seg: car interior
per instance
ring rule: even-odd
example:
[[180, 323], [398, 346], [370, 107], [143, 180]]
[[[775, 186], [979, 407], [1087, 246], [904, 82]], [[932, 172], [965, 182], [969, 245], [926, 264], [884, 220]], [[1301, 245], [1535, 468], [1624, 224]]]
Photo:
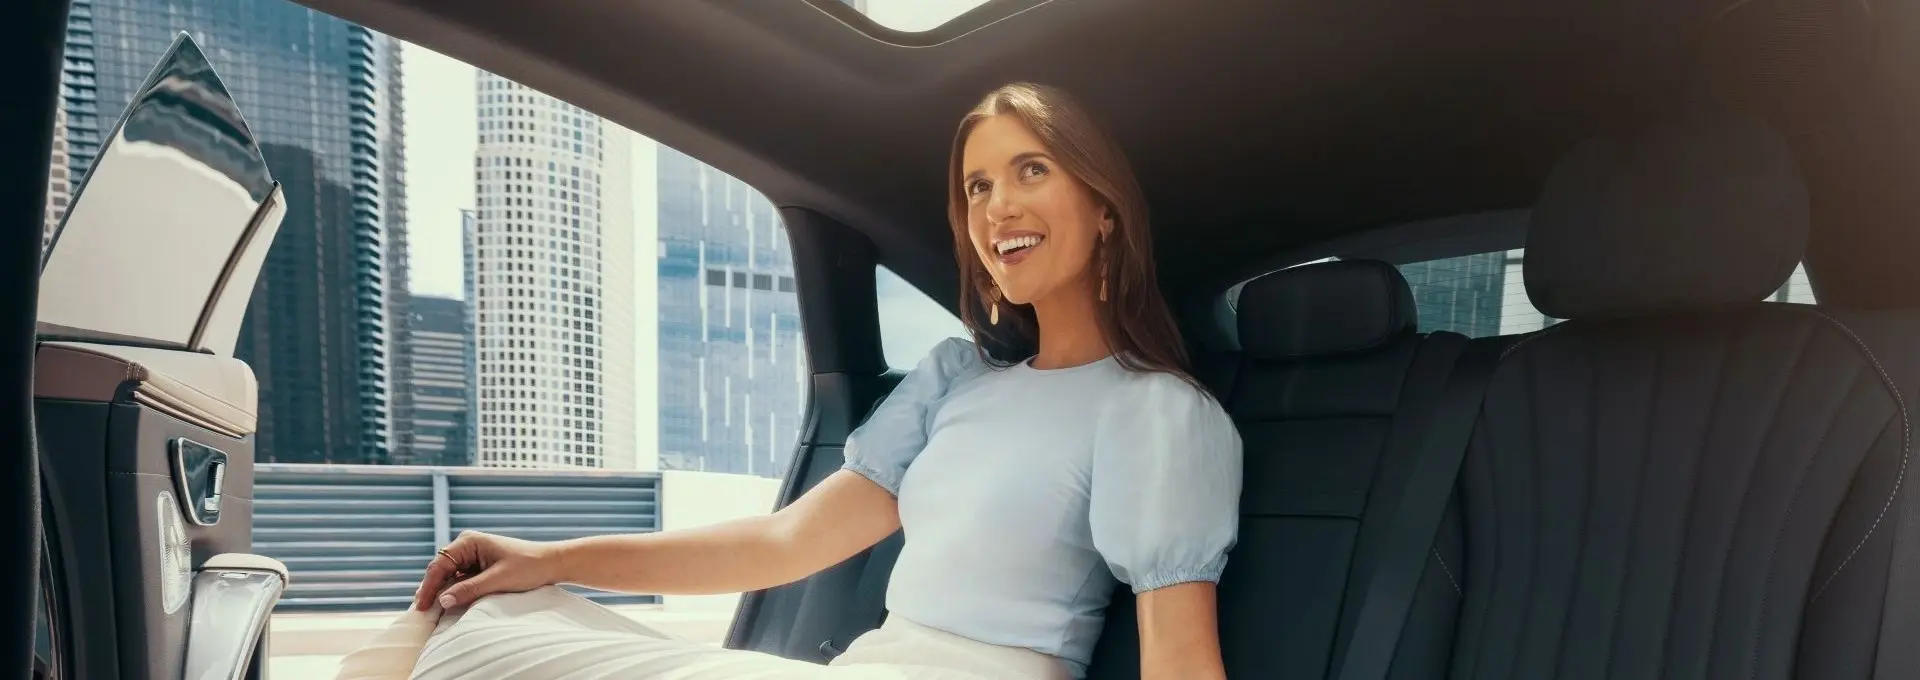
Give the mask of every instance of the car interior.
[[[1920, 521], [1909, 404], [1920, 403], [1920, 200], [1920, 2], [1848, 0], [1356, 2], [1097, 0], [992, 0], [930, 32], [893, 31], [834, 1], [521, 3], [502, 0], [300, 0], [303, 4], [418, 44], [565, 99], [741, 178], [779, 205], [792, 248], [812, 384], [804, 429], [779, 501], [786, 504], [839, 468], [846, 436], [902, 376], [883, 359], [873, 269], [882, 264], [950, 309], [959, 300], [942, 189], [954, 124], [982, 93], [1011, 79], [1053, 83], [1079, 95], [1118, 136], [1150, 200], [1161, 283], [1177, 307], [1198, 377], [1234, 417], [1246, 445], [1240, 535], [1219, 590], [1220, 630], [1229, 678], [1429, 678], [1920, 679]], [[228, 338], [276, 221], [272, 178], [246, 172], [244, 124], [220, 157], [228, 204], [211, 208], [96, 170], [43, 262], [39, 240], [66, 2], [26, 0], [0, 26], [0, 44], [25, 95], [0, 100], [5, 225], [0, 225], [0, 456], [14, 456], [0, 550], [0, 663], [44, 677], [163, 678], [197, 667], [227, 677], [264, 677], [265, 616], [289, 577], [285, 566], [249, 553], [253, 382]], [[726, 645], [823, 663], [883, 620], [885, 582], [903, 535], [829, 570], [743, 599]], [[1426, 327], [1402, 265], [1522, 247], [1526, 298], [1553, 323], [1529, 332], [1467, 335]], [[223, 111], [223, 91], [188, 40], [151, 88], [161, 106]], [[1140, 678], [1133, 596], [1117, 590], [1089, 677]], [[1796, 267], [1805, 267], [1817, 304], [1772, 301]], [[194, 231], [191, 210], [225, 209], [225, 231]]]

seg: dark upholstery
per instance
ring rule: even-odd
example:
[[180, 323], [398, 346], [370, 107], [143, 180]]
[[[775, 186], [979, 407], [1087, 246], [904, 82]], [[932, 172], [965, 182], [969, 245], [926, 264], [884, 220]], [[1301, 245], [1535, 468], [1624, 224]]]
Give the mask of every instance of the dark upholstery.
[[1750, 117], [1662, 127], [1631, 138], [1593, 140], [1580, 145], [1555, 169], [1534, 209], [1528, 238], [1524, 277], [1529, 296], [1538, 310], [1557, 318], [1621, 317], [1663, 311], [1734, 306], [1761, 300], [1788, 278], [1805, 249], [1809, 220], [1808, 196], [1793, 153], [1784, 140]]
[[[1309, 265], [1269, 275], [1245, 288], [1239, 304], [1241, 319], [1264, 318], [1269, 328], [1282, 325], [1277, 308], [1334, 322], [1334, 308], [1306, 301], [1310, 293], [1343, 302], [1342, 315], [1369, 320], [1376, 331], [1329, 333], [1319, 342], [1303, 342], [1310, 334], [1290, 333], [1251, 337], [1296, 338], [1263, 357], [1250, 345], [1243, 355], [1201, 357], [1202, 374], [1234, 418], [1244, 441], [1245, 471], [1240, 537], [1220, 587], [1220, 627], [1229, 677], [1316, 680], [1326, 676], [1345, 627], [1342, 609], [1376, 532], [1374, 506], [1389, 504], [1409, 462], [1393, 455], [1396, 438], [1415, 436], [1425, 422], [1404, 412], [1410, 369], [1418, 362], [1442, 360], [1412, 328], [1411, 300], [1404, 281], [1389, 264], [1356, 261]], [[1444, 668], [1459, 596], [1439, 557], [1430, 561], [1415, 616], [1428, 624], [1400, 648], [1406, 672], [1396, 667], [1396, 678], [1429, 678]], [[1133, 597], [1125, 587], [1116, 592], [1089, 676], [1099, 680], [1138, 678], [1139, 642]], [[1456, 561], [1462, 549], [1456, 516], [1437, 555]], [[1288, 356], [1307, 346], [1319, 346], [1326, 356]], [[1270, 351], [1284, 344], [1265, 343]]]
[[1457, 680], [1594, 678], [1863, 680], [1869, 678], [1885, 587], [1891, 530], [1887, 512], [1910, 451], [1907, 404], [1920, 373], [1920, 319], [1911, 311], [1844, 313], [1757, 302], [1785, 279], [1805, 238], [1804, 201], [1778, 183], [1783, 145], [1749, 127], [1731, 133], [1659, 131], [1604, 151], [1577, 151], [1554, 177], [1530, 236], [1526, 280], [1542, 311], [1575, 317], [1518, 343], [1495, 372], [1462, 474], [1466, 538], [1464, 603], [1449, 677]]
[[1375, 350], [1397, 342], [1416, 332], [1417, 312], [1407, 283], [1396, 268], [1382, 261], [1350, 260], [1305, 265], [1268, 274], [1245, 284], [1239, 296], [1237, 321], [1241, 350], [1249, 356], [1270, 359], [1318, 358]]

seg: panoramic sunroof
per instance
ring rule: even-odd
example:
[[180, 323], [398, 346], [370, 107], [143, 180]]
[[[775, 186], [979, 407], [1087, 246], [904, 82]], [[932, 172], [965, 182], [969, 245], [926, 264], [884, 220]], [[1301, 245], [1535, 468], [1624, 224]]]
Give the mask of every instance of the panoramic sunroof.
[[877, 24], [892, 30], [907, 32], [923, 32], [937, 28], [970, 10], [983, 4], [988, 0], [838, 0], [862, 13]]

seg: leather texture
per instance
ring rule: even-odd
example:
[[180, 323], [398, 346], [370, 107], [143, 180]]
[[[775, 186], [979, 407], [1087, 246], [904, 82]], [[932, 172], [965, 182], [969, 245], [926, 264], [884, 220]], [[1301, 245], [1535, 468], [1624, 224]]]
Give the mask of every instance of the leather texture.
[[[1269, 292], [1241, 298], [1240, 313], [1277, 318], [1272, 309], [1255, 307], [1278, 299], [1271, 293], [1296, 286], [1301, 293], [1319, 289], [1314, 281], [1332, 282], [1324, 290], [1366, 292], [1346, 297], [1345, 315], [1373, 319], [1375, 329], [1403, 328], [1367, 341], [1385, 340], [1369, 349], [1352, 342], [1324, 343], [1331, 355], [1283, 359], [1248, 353], [1196, 357], [1200, 374], [1240, 427], [1245, 457], [1240, 533], [1219, 589], [1220, 629], [1229, 678], [1323, 679], [1352, 622], [1344, 609], [1367, 569], [1366, 562], [1394, 506], [1390, 501], [1412, 461], [1397, 456], [1401, 437], [1417, 437], [1433, 404], [1409, 404], [1406, 395], [1420, 391], [1413, 374], [1436, 382], [1425, 391], [1435, 392], [1446, 371], [1418, 371], [1426, 339], [1413, 333], [1411, 313], [1396, 306], [1410, 301], [1405, 282], [1389, 264], [1356, 261], [1310, 265], [1269, 275], [1254, 284], [1285, 275], [1279, 286], [1249, 284], [1248, 290]], [[1457, 511], [1448, 513], [1440, 544], [1423, 577], [1410, 631], [1399, 647], [1393, 679], [1431, 678], [1427, 671], [1444, 668], [1460, 596], [1443, 562], [1459, 559], [1462, 539]], [[1087, 677], [1097, 680], [1134, 679], [1140, 676], [1136, 599], [1124, 586], [1116, 591]], [[1379, 289], [1382, 281], [1398, 286], [1398, 293]]]
[[[1804, 197], [1779, 138], [1740, 122], [1719, 128], [1661, 128], [1628, 142], [1585, 147], [1556, 177], [1543, 203], [1561, 202], [1536, 223], [1526, 263], [1529, 290], [1543, 311], [1575, 318], [1517, 342], [1493, 377], [1461, 478], [1467, 542], [1463, 606], [1450, 679], [1561, 678], [1700, 680], [1868, 679], [1884, 608], [1920, 605], [1885, 602], [1896, 493], [1910, 493], [1912, 386], [1920, 381], [1920, 314], [1913, 310], [1850, 312], [1759, 302], [1779, 285], [1799, 257], [1807, 230]], [[1596, 200], [1566, 202], [1582, 192]]]
[[41, 398], [112, 402], [129, 386], [132, 400], [193, 424], [236, 438], [253, 434], [257, 429], [258, 385], [250, 366], [231, 357], [137, 347], [71, 342], [42, 342], [36, 354], [35, 396]]
[[1534, 209], [1528, 235], [1524, 276], [1529, 297], [1539, 311], [1556, 318], [1623, 317], [1669, 310], [1722, 308], [1757, 301], [1780, 288], [1802, 257], [1809, 229], [1809, 197], [1792, 150], [1782, 138], [1751, 117], [1722, 117], [1713, 120], [1655, 127], [1631, 137], [1585, 141], [1554, 169]]
[[1811, 308], [1767, 304], [1740, 311], [1563, 324], [1520, 344], [1496, 372], [1463, 474], [1468, 542], [1463, 613], [1450, 678], [1635, 678], [1700, 679], [1869, 678], [1887, 556], [1884, 514], [1908, 454], [1905, 406], [1883, 361], [1866, 352], [1851, 329]]
[[1267, 274], [1244, 285], [1238, 301], [1238, 334], [1242, 351], [1249, 356], [1270, 359], [1299, 359], [1368, 352], [1394, 344], [1415, 332], [1417, 313], [1409, 286], [1398, 270], [1389, 263], [1366, 260], [1340, 260], [1303, 265]]

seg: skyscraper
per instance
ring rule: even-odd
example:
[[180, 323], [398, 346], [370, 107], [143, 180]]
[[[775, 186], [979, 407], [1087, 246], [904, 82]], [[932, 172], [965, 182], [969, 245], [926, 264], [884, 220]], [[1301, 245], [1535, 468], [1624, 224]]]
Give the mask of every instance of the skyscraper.
[[46, 212], [42, 246], [44, 250], [64, 215], [71, 197], [71, 184], [69, 173], [67, 147], [67, 130], [64, 113], [64, 103], [57, 100], [51, 149]]
[[660, 467], [779, 477], [794, 447], [807, 388], [807, 370], [798, 312], [791, 254], [783, 225], [772, 203], [742, 182], [677, 151], [662, 147], [658, 154], [659, 455]]
[[468, 323], [468, 304], [463, 300], [415, 295], [410, 301], [408, 329], [413, 350], [409, 355], [411, 420], [398, 426], [408, 433], [408, 447], [396, 452], [396, 462], [419, 465], [471, 465], [474, 460], [470, 426], [472, 415], [470, 397], [474, 379], [471, 369], [472, 337]]
[[261, 273], [236, 354], [252, 365], [261, 386], [259, 458], [262, 462], [384, 463], [391, 450], [393, 367], [400, 364], [395, 317], [404, 314], [406, 268], [400, 82], [398, 41], [286, 0], [75, 0], [71, 7], [63, 85], [72, 175], [80, 178], [91, 165], [120, 113], [178, 31], [192, 32], [245, 113], [274, 177], [284, 185], [288, 212]]
[[478, 76], [477, 212], [473, 237], [480, 421], [479, 465], [501, 467], [634, 467], [633, 383], [634, 368], [632, 207], [629, 133], [581, 109], [483, 71]]
[[1450, 331], [1473, 337], [1481, 337], [1499, 334], [1502, 322], [1507, 254], [1503, 250], [1399, 265], [1399, 269], [1410, 285], [1419, 310], [1418, 327], [1423, 331]]

